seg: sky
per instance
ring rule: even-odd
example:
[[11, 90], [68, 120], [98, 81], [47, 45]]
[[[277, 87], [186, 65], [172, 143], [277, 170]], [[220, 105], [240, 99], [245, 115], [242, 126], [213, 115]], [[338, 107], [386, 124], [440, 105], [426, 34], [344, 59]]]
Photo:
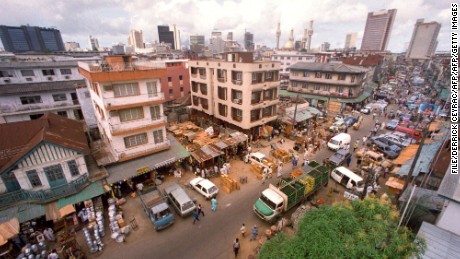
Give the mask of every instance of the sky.
[[331, 49], [344, 47], [346, 33], [357, 32], [357, 47], [360, 47], [368, 12], [396, 8], [397, 12], [388, 47], [391, 52], [402, 52], [407, 48], [416, 20], [423, 17], [427, 21], [439, 21], [442, 27], [438, 37], [438, 51], [450, 50], [450, 1], [444, 0], [273, 0], [68, 0], [64, 1], [48, 0], [30, 0], [26, 1], [10, 0], [1, 0], [0, 17], [0, 25], [18, 26], [28, 24], [32, 26], [53, 27], [60, 30], [64, 42], [78, 42], [82, 48], [89, 48], [88, 38], [89, 34], [98, 39], [100, 46], [109, 47], [116, 42], [127, 43], [130, 29], [143, 30], [144, 42], [158, 40], [157, 25], [175, 24], [180, 31], [182, 44], [188, 45], [189, 35], [205, 35], [207, 45], [213, 28], [221, 31], [225, 40], [228, 32], [233, 32], [234, 40], [242, 42], [245, 30], [254, 34], [255, 45], [262, 44], [268, 47], [276, 47], [276, 23], [281, 22], [281, 47], [288, 39], [290, 31], [293, 28], [295, 40], [300, 40], [310, 20], [314, 20], [314, 31], [311, 44], [312, 48], [319, 47], [324, 42], [330, 42]]

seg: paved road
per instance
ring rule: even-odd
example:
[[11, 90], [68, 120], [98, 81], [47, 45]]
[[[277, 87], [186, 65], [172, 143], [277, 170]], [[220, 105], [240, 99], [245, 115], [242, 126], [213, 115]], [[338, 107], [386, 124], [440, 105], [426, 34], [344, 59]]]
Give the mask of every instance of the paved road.
[[[152, 225], [141, 208], [138, 199], [129, 199], [128, 204], [124, 206], [126, 218], [135, 215], [140, 228], [127, 237], [127, 243], [118, 244], [107, 238], [105, 251], [98, 257], [105, 258], [187, 258], [191, 259], [224, 258], [233, 258], [232, 247], [232, 242], [238, 235], [242, 223], [246, 224], [247, 232], [255, 224], [259, 226], [259, 234], [269, 225], [256, 217], [252, 210], [252, 206], [262, 190], [268, 186], [268, 182], [264, 185], [249, 171], [250, 167], [241, 161], [232, 161], [231, 175], [235, 176], [242, 175], [248, 175], [248, 183], [241, 185], [241, 190], [230, 193], [221, 192], [218, 197], [218, 209], [215, 213], [210, 211], [210, 202], [205, 200], [192, 190], [187, 190], [198, 198], [198, 202], [205, 206], [205, 216], [193, 226], [191, 217], [181, 218], [176, 214], [176, 222], [172, 227], [159, 232], [155, 232]], [[358, 138], [362, 144], [362, 137], [368, 134], [374, 125], [371, 115], [364, 115], [362, 127], [357, 131], [349, 128], [348, 132], [352, 138], [352, 144]], [[252, 254], [256, 242], [250, 243], [247, 236], [241, 243], [241, 258], [247, 258], [247, 254]], [[334, 153], [325, 148], [316, 153], [314, 160], [321, 161]], [[294, 142], [288, 141], [284, 144], [284, 148], [292, 148]], [[268, 155], [269, 146], [258, 149]], [[355, 167], [357, 160], [353, 157], [351, 168]], [[286, 173], [290, 170], [290, 165], [285, 165], [284, 169]], [[220, 181], [216, 178], [212, 180], [218, 185]], [[270, 182], [275, 183], [277, 178], [272, 178]], [[187, 179], [181, 179], [181, 184], [185, 183]], [[82, 247], [86, 247], [85, 242], [81, 241]], [[378, 120], [386, 121], [383, 117]]]

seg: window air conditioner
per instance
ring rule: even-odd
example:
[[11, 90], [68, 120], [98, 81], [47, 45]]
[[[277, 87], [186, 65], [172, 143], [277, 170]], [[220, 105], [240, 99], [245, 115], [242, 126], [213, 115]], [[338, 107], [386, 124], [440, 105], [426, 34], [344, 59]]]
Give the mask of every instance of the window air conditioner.
[[65, 76], [65, 79], [70, 79], [70, 76], [66, 75], [68, 76]]
[[47, 77], [48, 82], [49, 81], [53, 81], [53, 77], [49, 76], [51, 77]]
[[5, 83], [10, 83], [12, 81], [8, 78], [7, 78], [5, 79], [4, 80]]

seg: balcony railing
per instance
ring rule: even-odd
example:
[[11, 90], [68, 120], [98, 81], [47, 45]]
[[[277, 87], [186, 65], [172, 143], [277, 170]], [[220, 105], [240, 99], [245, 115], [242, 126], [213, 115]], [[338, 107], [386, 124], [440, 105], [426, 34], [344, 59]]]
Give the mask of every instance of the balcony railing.
[[12, 192], [8, 192], [0, 195], [0, 209], [14, 204], [21, 203], [47, 203], [54, 200], [77, 193], [90, 184], [87, 173], [82, 175], [82, 176], [75, 180], [69, 183], [44, 190], [35, 191], [22, 189]]
[[234, 121], [241, 122], [242, 120], [242, 116], [233, 115], [232, 117]]
[[232, 83], [236, 85], [242, 85], [242, 81], [240, 80], [236, 80], [232, 79]]
[[166, 148], [170, 148], [171, 145], [169, 140], [167, 139], [165, 139], [165, 141], [152, 147], [148, 148], [143, 148], [142, 150], [138, 151], [134, 151], [130, 152], [129, 150], [124, 152], [121, 152], [119, 155], [119, 160], [126, 160], [131, 157], [136, 157], [143, 154], [149, 153], [156, 150], [162, 150]]
[[34, 112], [42, 110], [44, 111], [47, 110], [54, 110], [75, 108], [80, 106], [77, 99], [77, 102], [68, 102], [70, 101], [48, 104], [50, 103], [44, 104], [38, 104], [16, 105], [10, 105], [0, 106], [0, 113], [2, 113], [5, 115], [9, 114], [26, 113], [34, 111]]
[[155, 94], [143, 94], [130, 96], [110, 97], [103, 97], [105, 103], [107, 107], [123, 105], [130, 104], [142, 103], [152, 101], [156, 101], [156, 100], [160, 101], [165, 99], [164, 94], [163, 92], [159, 92]]
[[109, 124], [111, 132], [114, 133], [123, 132], [123, 131], [139, 129], [145, 127], [156, 124], [164, 123], [168, 122], [166, 116], [160, 116], [158, 119], [146, 118], [138, 120], [129, 121], [112, 124]]
[[200, 78], [202, 79], [206, 79], [206, 74], [200, 74]]
[[217, 79], [219, 83], [220, 82], [225, 83], [226, 82], [226, 78], [222, 77], [218, 77]]
[[106, 72], [134, 71], [147, 70], [162, 69], [166, 68], [166, 64], [163, 62], [141, 61], [130, 62], [110, 63], [86, 62], [82, 62], [78, 62], [78, 66], [87, 71], [91, 73]]

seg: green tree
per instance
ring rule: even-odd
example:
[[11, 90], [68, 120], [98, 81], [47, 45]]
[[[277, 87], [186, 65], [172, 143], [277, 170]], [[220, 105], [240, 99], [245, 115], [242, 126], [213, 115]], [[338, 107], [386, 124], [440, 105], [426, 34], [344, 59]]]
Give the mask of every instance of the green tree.
[[420, 240], [414, 243], [415, 238], [413, 233], [409, 231], [406, 227], [402, 227], [397, 230], [399, 214], [395, 207], [391, 205], [389, 198], [365, 198], [367, 199], [343, 203], [338, 203], [331, 206], [322, 206], [307, 213], [300, 223], [298, 233], [293, 238], [285, 234], [280, 234], [265, 243], [262, 247], [260, 253], [260, 259], [271, 258], [320, 258], [407, 258], [413, 255], [420, 256], [424, 249], [424, 242]]

